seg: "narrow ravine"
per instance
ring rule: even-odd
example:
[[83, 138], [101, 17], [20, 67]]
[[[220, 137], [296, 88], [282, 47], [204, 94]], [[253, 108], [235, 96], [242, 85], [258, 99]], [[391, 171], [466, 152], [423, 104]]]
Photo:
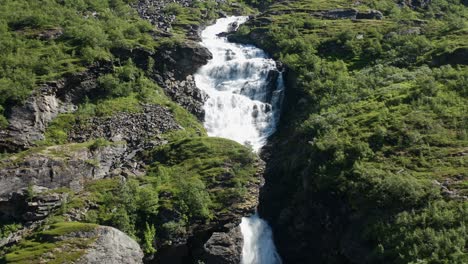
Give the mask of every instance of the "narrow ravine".
[[[269, 136], [274, 133], [279, 117], [284, 86], [282, 74], [278, 70], [274, 61], [262, 50], [250, 45], [236, 44], [228, 42], [226, 37], [218, 34], [232, 30], [246, 21], [248, 17], [229, 17], [216, 20], [215, 24], [206, 28], [202, 33], [202, 44], [208, 48], [213, 55], [213, 59], [206, 65], [201, 68], [195, 76], [197, 86], [208, 94], [209, 98], [205, 104], [204, 109], [206, 113], [204, 124], [210, 136], [227, 138], [252, 147], [253, 151], [258, 152], [265, 144]], [[271, 227], [256, 214], [250, 217], [242, 219], [241, 228], [244, 239], [242, 258], [242, 264], [278, 264], [282, 262], [275, 249]]]

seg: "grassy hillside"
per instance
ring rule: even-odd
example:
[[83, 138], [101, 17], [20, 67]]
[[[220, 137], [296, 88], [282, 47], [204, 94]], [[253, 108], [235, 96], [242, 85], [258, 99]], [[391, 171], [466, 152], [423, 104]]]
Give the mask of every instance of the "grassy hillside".
[[[289, 91], [280, 131], [275, 140], [263, 205], [266, 216], [273, 222], [281, 251], [287, 263], [301, 263], [313, 257], [328, 263], [350, 261], [380, 263], [463, 263], [468, 262], [466, 221], [468, 214], [468, 166], [467, 103], [468, 75], [467, 60], [459, 57], [467, 54], [468, 8], [459, 1], [433, 1], [426, 7], [399, 6], [395, 1], [273, 1], [264, 14], [242, 27], [235, 40], [253, 42], [266, 49], [288, 66]], [[383, 19], [335, 19], [323, 18], [318, 14], [326, 10], [352, 8], [365, 13], [369, 8], [382, 11]], [[305, 241], [301, 245], [290, 241]]]
[[[100, 60], [112, 60], [110, 49], [119, 47], [130, 48], [140, 47], [147, 49], [154, 49], [156, 43], [148, 33], [152, 31], [152, 26], [147, 22], [140, 19], [134, 10], [128, 6], [128, 1], [121, 0], [115, 1], [100, 1], [96, 0], [78, 1], [61, 1], [49, 0], [45, 1], [3, 0], [0, 6], [0, 32], [1, 38], [0, 67], [0, 112], [9, 107], [19, 103], [26, 98], [35, 87], [42, 82], [55, 80], [66, 74], [84, 70], [85, 66]], [[6, 126], [6, 122], [2, 115], [0, 123]]]

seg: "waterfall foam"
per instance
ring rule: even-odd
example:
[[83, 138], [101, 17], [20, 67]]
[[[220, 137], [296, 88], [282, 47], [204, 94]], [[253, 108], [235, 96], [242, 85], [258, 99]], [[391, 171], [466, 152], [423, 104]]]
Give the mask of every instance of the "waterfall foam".
[[205, 104], [205, 126], [210, 136], [228, 138], [243, 144], [249, 144], [256, 152], [265, 144], [266, 140], [275, 130], [280, 111], [281, 97], [284, 87], [282, 76], [278, 72], [275, 61], [268, 57], [265, 52], [253, 46], [231, 43], [224, 37], [218, 37], [217, 34], [227, 31], [233, 22], [240, 24], [246, 21], [247, 17], [229, 17], [217, 20], [216, 24], [208, 27], [202, 32], [202, 43], [213, 53], [213, 59], [208, 64], [201, 68], [195, 76], [196, 85], [208, 94], [209, 98]]
[[[206, 28], [202, 33], [202, 44], [208, 48], [213, 54], [213, 59], [200, 69], [195, 76], [195, 80], [198, 87], [209, 95], [204, 107], [205, 113], [205, 125], [209, 136], [221, 137], [231, 139], [243, 144], [249, 145], [257, 152], [265, 144], [268, 137], [275, 131], [280, 112], [281, 103], [284, 86], [282, 74], [278, 71], [275, 61], [268, 57], [264, 51], [251, 45], [236, 44], [228, 42], [226, 37], [218, 37], [219, 33], [225, 32], [236, 23], [240, 25], [246, 21], [248, 17], [229, 17], [218, 19], [215, 24]], [[250, 217], [243, 218], [240, 226], [244, 239], [242, 258], [242, 264], [280, 264], [281, 260], [274, 245], [272, 232], [269, 224], [256, 214]]]

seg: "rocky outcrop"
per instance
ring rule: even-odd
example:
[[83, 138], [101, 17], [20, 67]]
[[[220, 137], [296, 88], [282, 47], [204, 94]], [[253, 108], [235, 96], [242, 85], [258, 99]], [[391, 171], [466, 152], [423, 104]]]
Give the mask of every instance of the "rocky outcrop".
[[204, 119], [205, 112], [204, 111], [204, 103], [207, 99], [208, 95], [197, 87], [194, 79], [193, 75], [188, 75], [185, 79], [181, 81], [175, 79], [171, 73], [167, 73], [167, 77], [164, 81], [164, 85], [166, 93], [176, 102], [198, 118], [200, 121]]
[[158, 62], [155, 66], [155, 70], [163, 75], [167, 71], [171, 71], [176, 79], [183, 80], [189, 75], [193, 74], [203, 65], [207, 64], [208, 60], [212, 59], [212, 55], [208, 49], [195, 41], [187, 41], [178, 44], [174, 47], [167, 47], [156, 53], [155, 61]]
[[243, 237], [239, 226], [236, 226], [229, 231], [224, 233], [218, 232], [213, 233], [209, 239], [204, 245], [205, 257], [205, 264], [237, 264], [241, 262], [242, 248], [243, 241]]
[[138, 243], [122, 232], [112, 227], [100, 226], [90, 232], [78, 232], [67, 236], [91, 238], [95, 239], [95, 241], [89, 245], [85, 251], [85, 254], [74, 263], [78, 264], [89, 264], [93, 263], [110, 264], [134, 264], [143, 263], [143, 257], [144, 255]]
[[58, 209], [67, 198], [67, 194], [50, 193], [48, 188], [33, 185], [27, 188], [23, 188], [8, 195], [8, 199], [4, 199], [0, 200], [0, 220], [10, 221], [11, 220], [26, 222], [38, 221], [45, 219], [50, 213]]
[[75, 144], [49, 147], [35, 153], [31, 151], [31, 153], [25, 157], [15, 156], [0, 163], [0, 197], [1, 201], [9, 201], [15, 192], [20, 192], [22, 189], [32, 185], [53, 189], [64, 187], [77, 191], [81, 190], [85, 182], [90, 180], [101, 179], [111, 174], [112, 171], [118, 168], [123, 164], [121, 159], [127, 148], [125, 144], [114, 144], [109, 146], [105, 146], [92, 150], [86, 146]]
[[380, 11], [374, 10], [368, 10], [367, 12], [363, 12], [353, 8], [349, 8], [351, 9], [336, 9], [324, 11], [312, 12], [311, 15], [317, 17], [319, 17], [327, 19], [375, 19], [379, 20], [383, 19], [383, 15]]
[[57, 81], [47, 83], [38, 88], [26, 101], [23, 105], [13, 107], [8, 118], [9, 126], [5, 129], [0, 129], [0, 151], [16, 152], [34, 146], [37, 141], [44, 139], [44, 133], [48, 125], [58, 114], [72, 112], [76, 110], [76, 104], [84, 101], [86, 97], [95, 97], [97, 93], [97, 79], [99, 75], [110, 72], [111, 70], [110, 64], [97, 64], [83, 72], [67, 76]]
[[73, 106], [63, 102], [55, 96], [55, 90], [48, 86], [46, 86], [39, 90], [25, 102], [23, 106], [17, 106], [12, 109], [12, 113], [9, 119], [9, 127], [5, 130], [0, 130], [0, 149], [14, 151], [31, 147], [37, 141], [44, 139], [44, 135], [43, 134], [49, 122], [53, 120], [58, 114], [69, 111]]
[[431, 2], [431, 0], [400, 0], [399, 3], [400, 6], [407, 6], [413, 9], [422, 8], [427, 8]]

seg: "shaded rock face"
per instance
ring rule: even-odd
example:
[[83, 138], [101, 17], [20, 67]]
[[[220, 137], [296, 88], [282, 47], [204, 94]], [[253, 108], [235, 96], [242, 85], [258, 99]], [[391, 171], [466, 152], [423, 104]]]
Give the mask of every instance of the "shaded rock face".
[[77, 232], [72, 236], [83, 238], [92, 238], [97, 239], [86, 249], [86, 253], [78, 260], [74, 262], [77, 264], [89, 264], [93, 263], [108, 264], [134, 264], [143, 263], [143, 252], [137, 242], [135, 241], [124, 233], [112, 227], [100, 226], [93, 231], [89, 232]]
[[240, 263], [242, 253], [243, 237], [239, 226], [236, 226], [228, 232], [216, 232], [212, 234], [208, 241], [204, 244], [205, 258], [205, 264], [236, 264]]
[[0, 131], [0, 149], [18, 150], [30, 147], [37, 141], [44, 139], [44, 135], [43, 134], [49, 122], [51, 121], [60, 113], [66, 112], [73, 107], [71, 104], [66, 104], [56, 97], [54, 91], [46, 87], [28, 99], [23, 106], [13, 107], [11, 115], [9, 119], [9, 127], [5, 130]]
[[[199, 67], [203, 66], [212, 58], [212, 54], [207, 49], [196, 42], [192, 41], [187, 42], [178, 44], [174, 46], [162, 47], [155, 53], [139, 49], [130, 50], [118, 49], [113, 50], [113, 54], [122, 60], [131, 58], [137, 66], [148, 71], [150, 77], [160, 85], [171, 99], [183, 107], [198, 118], [199, 120], [203, 120], [204, 116], [204, 111], [203, 106], [208, 96], [196, 86], [193, 75]], [[156, 62], [153, 66], [150, 62], [150, 58]]]
[[53, 211], [61, 206], [67, 195], [54, 193], [47, 193], [48, 188], [36, 186], [32, 186], [30, 190], [34, 193], [34, 197], [30, 197], [28, 190], [24, 188], [10, 194], [8, 200], [0, 200], [0, 220], [8, 221], [13, 219], [27, 222], [43, 220]]
[[208, 60], [212, 59], [212, 54], [207, 48], [196, 42], [192, 41], [188, 41], [179, 44], [175, 47], [162, 49], [160, 52], [156, 53], [155, 61], [158, 62], [155, 66], [155, 70], [163, 75], [167, 71], [171, 71], [176, 79], [182, 80], [188, 76], [193, 74], [203, 65], [207, 64]]
[[432, 62], [433, 65], [443, 65], [447, 64], [456, 65], [468, 65], [468, 48], [462, 47], [461, 47], [449, 52], [447, 52], [440, 55], [434, 58]]

